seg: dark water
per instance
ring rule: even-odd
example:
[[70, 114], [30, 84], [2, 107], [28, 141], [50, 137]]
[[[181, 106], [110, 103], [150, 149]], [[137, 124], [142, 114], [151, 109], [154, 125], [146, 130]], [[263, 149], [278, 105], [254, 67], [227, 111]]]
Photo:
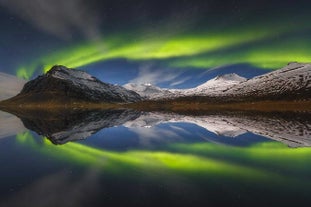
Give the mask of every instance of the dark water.
[[17, 114], [20, 118], [0, 111], [0, 143], [1, 165], [0, 206], [169, 206], [310, 206], [311, 196], [311, 123], [310, 114], [293, 113], [281, 114], [231, 113], [213, 113], [197, 116], [166, 113], [151, 113], [123, 110], [111, 111], [65, 112], [38, 112], [30, 114]]

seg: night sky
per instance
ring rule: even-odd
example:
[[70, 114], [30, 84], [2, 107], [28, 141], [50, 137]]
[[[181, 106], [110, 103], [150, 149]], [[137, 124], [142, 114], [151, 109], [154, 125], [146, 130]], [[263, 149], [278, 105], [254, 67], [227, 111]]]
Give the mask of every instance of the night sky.
[[197, 85], [218, 74], [234, 72], [248, 78], [260, 74], [285, 66], [289, 62], [295, 61], [302, 62], [311, 62], [311, 5], [310, 1], [278, 0], [229, 1], [209, 0], [202, 1], [188, 0], [147, 0], [143, 1], [131, 0], [96, 1], [92, 0], [0, 0], [0, 23], [1, 27], [0, 38], [0, 71], [18, 76], [25, 79], [30, 79], [47, 71], [52, 65], [59, 64], [84, 70], [98, 77], [104, 81], [117, 84], [124, 84], [128, 82], [150, 82], [159, 86], [183, 88]]

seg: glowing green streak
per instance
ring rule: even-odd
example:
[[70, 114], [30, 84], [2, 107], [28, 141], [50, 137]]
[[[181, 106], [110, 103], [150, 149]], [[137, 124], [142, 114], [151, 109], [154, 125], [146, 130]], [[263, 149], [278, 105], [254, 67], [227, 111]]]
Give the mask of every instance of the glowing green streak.
[[242, 50], [235, 51], [231, 51], [226, 53], [212, 53], [203, 55], [188, 57], [179, 58], [168, 62], [171, 67], [184, 67], [207, 68], [216, 67], [221, 65], [225, 65], [243, 63], [247, 63], [253, 66], [261, 68], [265, 68], [274, 69], [283, 67], [289, 62], [297, 61], [298, 62], [311, 62], [311, 54], [308, 49], [311, 48], [311, 44], [305, 39], [296, 40], [291, 39], [287, 40], [283, 40], [287, 43], [281, 41], [268, 44], [264, 44], [246, 48]]
[[[290, 30], [293, 26], [272, 24], [274, 29], [268, 31], [265, 26], [260, 25], [256, 26], [249, 26], [242, 28], [237, 27], [233, 29], [227, 28], [224, 30], [213, 30], [190, 34], [181, 34], [173, 36], [169, 36], [158, 34], [145, 38], [140, 35], [119, 34], [115, 35], [107, 36], [101, 42], [95, 43], [86, 43], [68, 48], [53, 54], [45, 55], [30, 65], [20, 68], [17, 72], [20, 76], [28, 78], [32, 75], [36, 68], [43, 67], [45, 72], [49, 70], [54, 64], [61, 64], [73, 68], [84, 66], [96, 62], [120, 58], [132, 61], [141, 61], [150, 60], [165, 61], [174, 58], [178, 58], [178, 62], [169, 62], [169, 65], [177, 67], [184, 67], [188, 66], [197, 67], [213, 67], [225, 64], [242, 63], [249, 62], [247, 63], [259, 64], [260, 59], [256, 57], [248, 57], [244, 57], [240, 55], [236, 55], [239, 51], [233, 51], [232, 54], [228, 54], [224, 57], [217, 58], [217, 55], [208, 56], [206, 60], [196, 59], [196, 56], [208, 53], [212, 53], [226, 49], [234, 48], [254, 42], [263, 41], [279, 34], [285, 33]], [[263, 55], [261, 59], [266, 60], [268, 56]], [[195, 59], [188, 59], [188, 57], [194, 57]], [[284, 60], [288, 58], [284, 57]]]
[[225, 34], [217, 34], [195, 35], [176, 37], [169, 39], [158, 39], [158, 38], [146, 40], [139, 40], [128, 43], [124, 43], [117, 47], [113, 47], [109, 46], [109, 38], [106, 39], [106, 50], [100, 48], [95, 45], [88, 45], [70, 50], [67, 52], [62, 52], [59, 54], [53, 55], [42, 59], [43, 65], [45, 65], [44, 70], [45, 72], [49, 70], [52, 65], [56, 63], [65, 65], [73, 68], [105, 60], [120, 58], [137, 61], [141, 60], [160, 59], [165, 59], [174, 57], [194, 55], [201, 53], [220, 49], [259, 39], [269, 35], [263, 32], [245, 32], [239, 35], [227, 33]]

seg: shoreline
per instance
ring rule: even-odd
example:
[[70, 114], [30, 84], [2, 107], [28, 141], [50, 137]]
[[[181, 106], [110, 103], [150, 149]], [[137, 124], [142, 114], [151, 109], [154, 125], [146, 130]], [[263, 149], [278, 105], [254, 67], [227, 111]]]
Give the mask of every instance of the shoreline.
[[304, 112], [311, 113], [311, 100], [293, 101], [264, 101], [242, 102], [221, 103], [199, 102], [189, 100], [185, 101], [168, 100], [154, 101], [142, 101], [134, 103], [97, 103], [78, 101], [55, 101], [44, 102], [29, 102], [21, 103], [9, 101], [4, 101], [0, 102], [0, 110], [11, 112], [10, 111], [59, 111], [66, 110], [70, 111], [75, 110], [102, 110], [125, 109], [131, 109], [139, 111], [159, 111], [181, 113], [189, 112], [194, 113], [202, 113], [212, 111], [246, 111], [269, 112]]

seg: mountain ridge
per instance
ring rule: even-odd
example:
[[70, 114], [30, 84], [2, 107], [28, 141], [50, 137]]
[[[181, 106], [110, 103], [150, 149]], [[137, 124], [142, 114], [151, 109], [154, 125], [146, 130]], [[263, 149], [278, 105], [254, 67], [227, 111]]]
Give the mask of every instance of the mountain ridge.
[[[290, 63], [286, 66], [280, 69], [258, 76], [248, 79], [245, 78], [233, 73], [218, 76], [196, 87], [188, 89], [162, 89], [157, 86], [157, 93], [153, 95], [149, 93], [148, 95], [144, 94], [143, 91], [139, 91], [141, 96], [146, 97], [152, 100], [168, 99], [185, 98], [195, 96], [199, 96], [214, 99], [221, 101], [221, 99], [226, 99], [226, 101], [244, 101], [267, 100], [288, 100], [311, 99], [311, 64], [296, 63]], [[131, 90], [137, 91], [139, 87], [132, 87]], [[169, 96], [165, 95], [169, 94]]]
[[31, 103], [41, 104], [42, 103], [60, 103], [60, 105], [69, 103], [69, 105], [76, 102], [101, 104], [106, 103], [114, 104], [119, 103], [127, 104], [148, 101], [153, 101], [153, 104], [172, 104], [172, 101], [179, 102], [185, 101], [199, 103], [225, 103], [248, 103], [262, 101], [311, 101], [311, 64], [295, 63], [289, 63], [288, 65], [280, 69], [249, 79], [245, 78], [233, 73], [218, 76], [196, 87], [187, 89], [172, 89], [162, 88], [148, 84], [141, 84], [129, 83], [123, 86], [115, 85], [102, 82], [84, 71], [76, 70], [72, 70], [64, 66], [59, 65], [53, 66], [49, 72], [36, 78], [26, 83], [20, 93], [14, 97], [0, 103], [0, 105], [18, 105], [18, 106]]
[[37, 99], [41, 94], [43, 98], [52, 100], [61, 97], [64, 99], [80, 100], [88, 102], [133, 102], [140, 101], [141, 97], [136, 92], [128, 90], [120, 86], [102, 82], [96, 78], [83, 71], [77, 70], [72, 70], [64, 66], [58, 65], [52, 67], [50, 71], [43, 75], [37, 77], [37, 78], [26, 83], [21, 91], [13, 100], [15, 100], [19, 98], [27, 100], [31, 99], [34, 101], [40, 101], [32, 99]]

